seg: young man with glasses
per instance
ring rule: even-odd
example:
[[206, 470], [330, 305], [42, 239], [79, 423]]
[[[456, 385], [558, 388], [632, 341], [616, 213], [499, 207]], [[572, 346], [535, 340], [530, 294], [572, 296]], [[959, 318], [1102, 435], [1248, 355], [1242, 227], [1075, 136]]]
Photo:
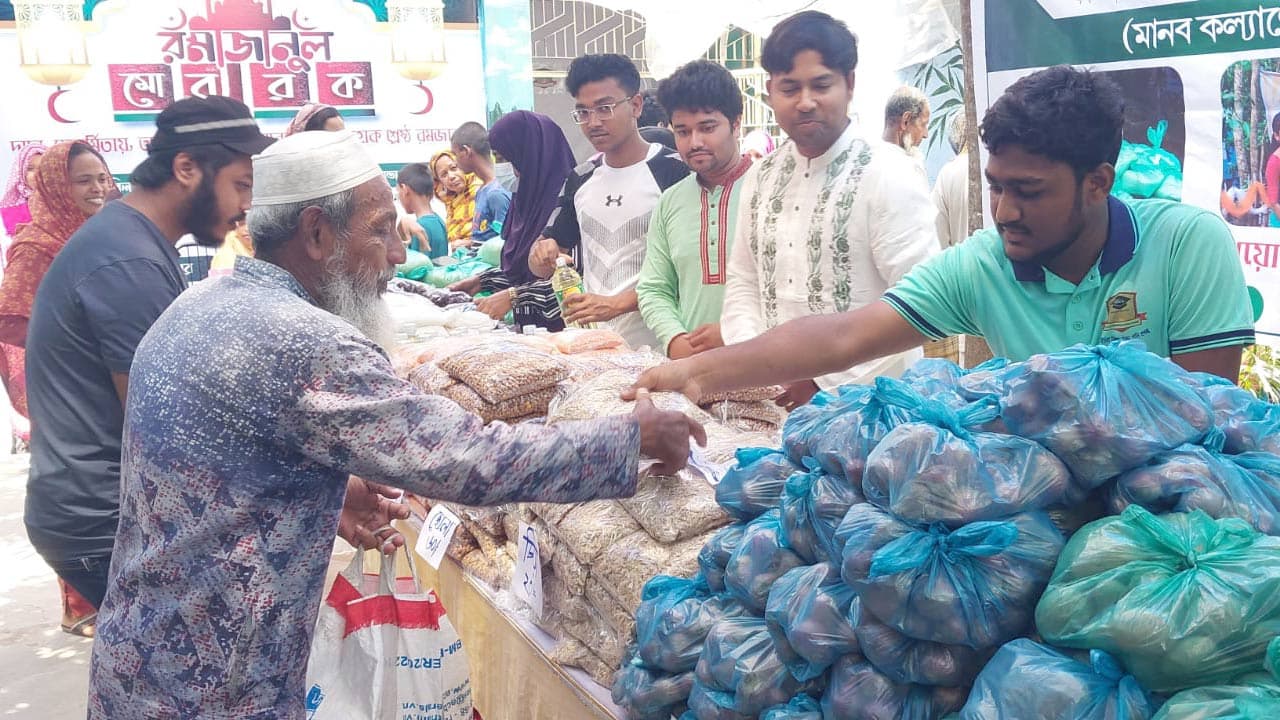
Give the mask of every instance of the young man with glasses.
[[571, 254], [583, 275], [586, 293], [568, 298], [563, 319], [569, 324], [603, 323], [620, 334], [633, 347], [657, 347], [657, 339], [640, 317], [635, 287], [645, 258], [646, 239], [650, 218], [662, 192], [687, 176], [689, 171], [680, 157], [657, 144], [646, 143], [639, 134], [638, 121], [643, 107], [638, 70], [628, 58], [614, 54], [579, 56], [570, 66], [565, 85], [576, 101], [572, 117], [600, 155], [575, 169], [566, 182], [561, 201], [541, 239], [534, 244], [529, 257], [530, 270], [542, 277], [550, 277], [560, 254]]

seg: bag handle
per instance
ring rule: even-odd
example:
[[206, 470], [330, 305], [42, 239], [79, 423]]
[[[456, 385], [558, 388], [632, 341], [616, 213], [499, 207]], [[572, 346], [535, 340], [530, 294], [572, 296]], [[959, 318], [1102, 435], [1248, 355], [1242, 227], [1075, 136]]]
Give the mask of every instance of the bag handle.
[[[384, 555], [379, 552], [379, 559], [381, 564], [379, 576], [379, 594], [394, 595], [396, 578], [396, 558], [402, 551], [410, 571], [410, 576], [413, 582], [413, 594], [422, 594], [421, 582], [416, 572], [416, 568], [406, 546], [391, 555]], [[364, 550], [357, 554], [362, 564]]]

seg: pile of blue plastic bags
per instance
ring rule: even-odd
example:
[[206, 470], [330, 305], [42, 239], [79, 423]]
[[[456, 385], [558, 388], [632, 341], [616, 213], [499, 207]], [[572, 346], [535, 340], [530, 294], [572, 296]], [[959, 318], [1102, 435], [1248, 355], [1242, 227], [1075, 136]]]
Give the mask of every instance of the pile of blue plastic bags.
[[1096, 347], [1079, 346], [1014, 364], [998, 360], [968, 371], [942, 360], [924, 360], [902, 378], [823, 393], [788, 417], [780, 448], [745, 448], [717, 488], [717, 500], [738, 522], [719, 531], [703, 548], [695, 578], [654, 577], [636, 617], [636, 643], [614, 684], [614, 699], [632, 718], [698, 720], [860, 720], [960, 718], [964, 720], [1183, 720], [1280, 718], [1280, 457], [1280, 410], [1215, 377], [1187, 372], [1131, 341]]

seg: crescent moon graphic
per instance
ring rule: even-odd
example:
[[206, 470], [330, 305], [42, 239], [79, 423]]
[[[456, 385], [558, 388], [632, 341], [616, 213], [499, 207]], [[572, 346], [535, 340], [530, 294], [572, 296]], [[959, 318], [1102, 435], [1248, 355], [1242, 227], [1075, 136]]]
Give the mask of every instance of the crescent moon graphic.
[[52, 119], [63, 124], [72, 124], [77, 123], [80, 121], [65, 118], [59, 113], [56, 106], [57, 98], [70, 91], [66, 89], [58, 88], [50, 95], [47, 101], [47, 110]]
[[426, 104], [424, 108], [415, 112], [410, 113], [414, 115], [424, 115], [430, 112], [434, 106], [434, 96], [430, 88], [424, 83], [420, 82], [415, 85], [424, 91], [426, 98]]

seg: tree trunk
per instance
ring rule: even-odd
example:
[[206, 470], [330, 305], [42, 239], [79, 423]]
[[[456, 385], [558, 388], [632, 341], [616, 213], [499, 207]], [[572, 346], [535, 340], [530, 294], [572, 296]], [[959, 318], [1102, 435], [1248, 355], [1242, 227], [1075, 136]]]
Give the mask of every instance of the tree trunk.
[[[966, 0], [960, 3], [961, 13], [961, 47], [964, 69], [964, 86], [963, 93], [967, 140], [969, 151], [969, 182], [968, 186], [969, 234], [975, 232], [983, 226], [983, 190], [981, 166], [981, 149], [978, 131], [978, 113], [974, 90], [976, 84], [973, 60], [974, 56], [971, 2]], [[957, 363], [965, 367], [972, 367], [991, 358], [992, 352], [984, 339], [974, 336], [965, 335], [960, 338]]]
[[1270, 136], [1269, 128], [1265, 128], [1266, 120], [1262, 101], [1260, 79], [1260, 63], [1255, 61], [1250, 63], [1251, 71], [1249, 86], [1251, 98], [1250, 106], [1251, 110], [1250, 131], [1247, 135], [1251, 153], [1250, 161], [1256, 175], [1255, 180], [1264, 180], [1265, 156]]
[[978, 111], [974, 94], [975, 82], [973, 61], [974, 53], [972, 27], [971, 2], [960, 2], [961, 16], [960, 38], [964, 70], [964, 81], [963, 96], [969, 164], [968, 205], [969, 210], [968, 227], [970, 235], [983, 227], [983, 200], [980, 141], [978, 131]]
[[1246, 90], [1245, 73], [1243, 63], [1236, 63], [1233, 67], [1233, 113], [1237, 122], [1232, 129], [1233, 138], [1238, 168], [1239, 181], [1242, 187], [1247, 187], [1254, 179], [1251, 160], [1247, 150], [1244, 125], [1247, 118], [1244, 99]]

